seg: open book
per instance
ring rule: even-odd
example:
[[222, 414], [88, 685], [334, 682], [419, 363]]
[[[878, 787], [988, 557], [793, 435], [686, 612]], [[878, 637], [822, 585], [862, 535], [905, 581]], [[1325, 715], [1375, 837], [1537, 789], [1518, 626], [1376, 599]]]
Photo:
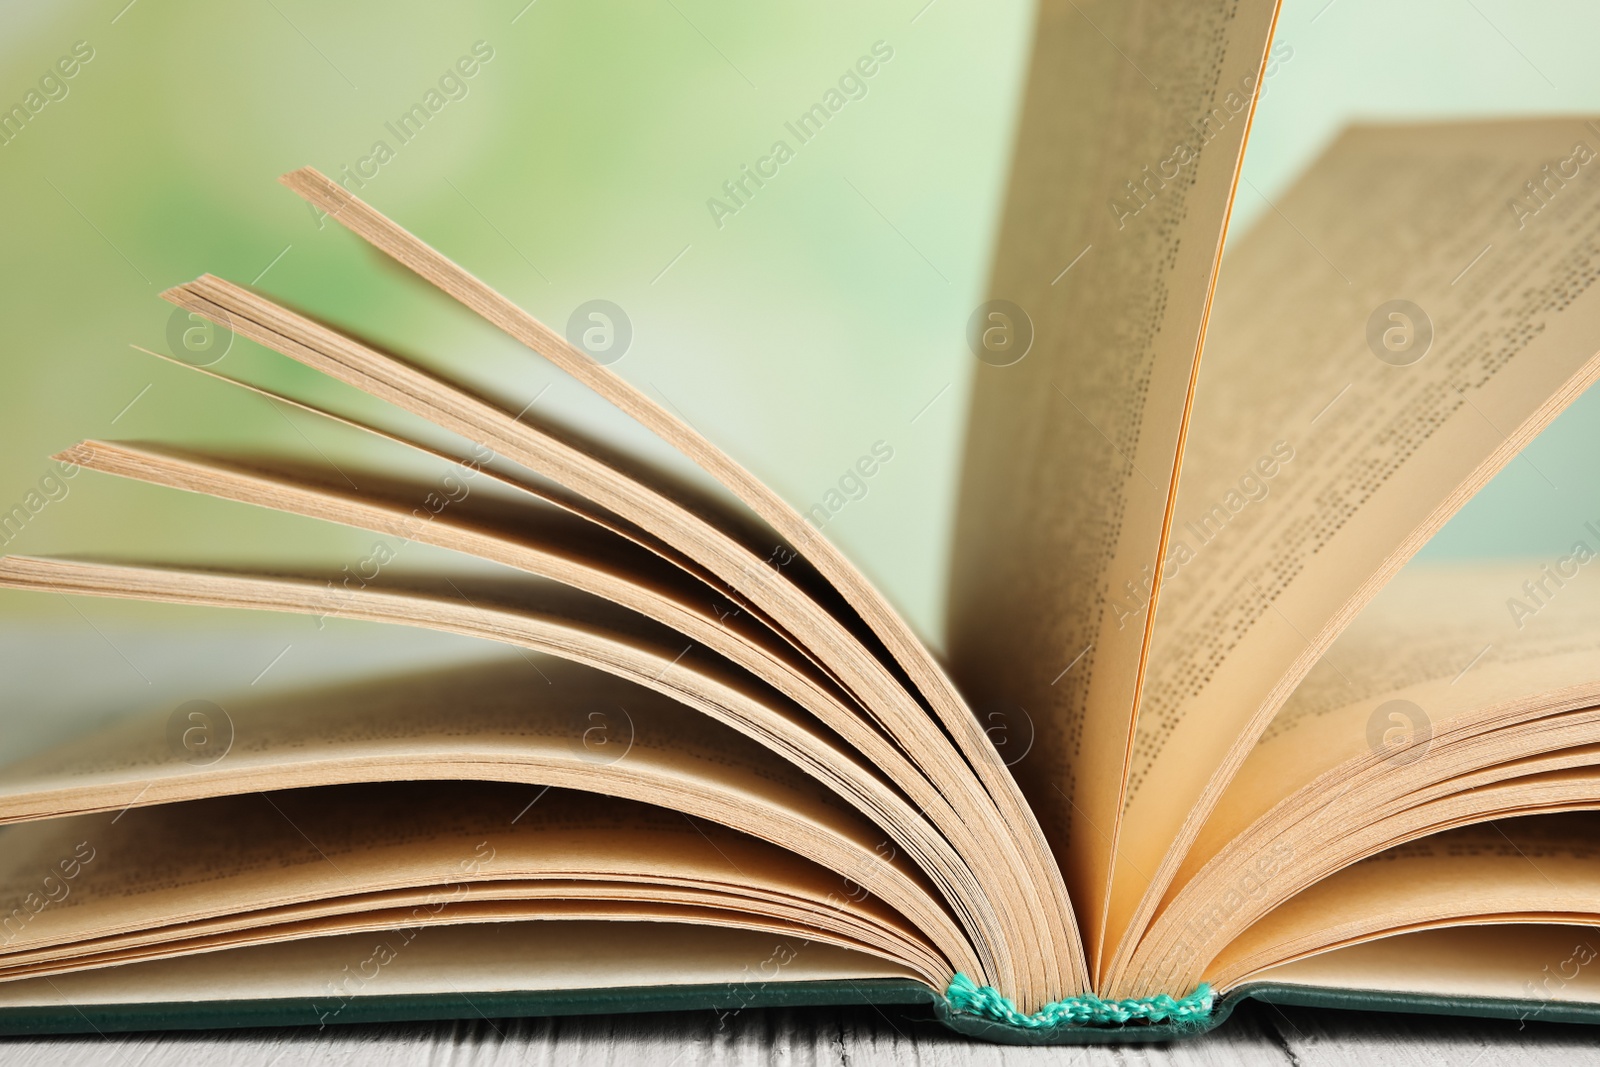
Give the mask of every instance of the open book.
[[[89, 440], [57, 456], [63, 473], [109, 475], [371, 532], [373, 552], [341, 570], [202, 568], [188, 561], [5, 557], [0, 584], [17, 589], [355, 619], [468, 634], [509, 646], [502, 661], [152, 710], [0, 766], [0, 1028], [74, 1030], [774, 1004], [923, 1003], [958, 1030], [1006, 1041], [1145, 1039], [1214, 1026], [1240, 998], [1600, 1019], [1600, 966], [1583, 925], [1599, 922], [1600, 661], [1600, 514], [1556, 560], [1400, 569], [1423, 543], [1600, 373], [1600, 125], [1569, 119], [1351, 129], [1221, 257], [1254, 98], [1287, 47], [1271, 44], [1272, 0], [1098, 5], [1042, 4], [986, 306], [972, 333], [977, 366], [951, 568], [948, 655], [937, 657], [821, 529], [672, 411], [337, 183], [308, 168], [282, 182], [361, 240], [504, 331], [681, 452], [709, 477], [698, 483], [210, 274], [164, 293], [178, 307], [387, 404], [317, 405], [207, 367], [220, 403], [246, 389], [336, 425], [351, 447], [321, 460]], [[430, 571], [387, 566], [404, 544], [430, 545], [474, 565]]]

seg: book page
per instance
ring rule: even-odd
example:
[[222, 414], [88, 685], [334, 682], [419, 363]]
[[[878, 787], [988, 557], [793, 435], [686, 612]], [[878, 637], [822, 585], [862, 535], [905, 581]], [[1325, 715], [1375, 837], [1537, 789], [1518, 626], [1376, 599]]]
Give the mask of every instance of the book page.
[[0, 828], [0, 966], [6, 974], [31, 973], [32, 964], [105, 962], [146, 946], [162, 951], [188, 950], [240, 931], [303, 935], [307, 921], [337, 917], [363, 923], [389, 912], [412, 924], [445, 920], [482, 921], [483, 906], [547, 898], [704, 906], [800, 925], [908, 963], [934, 983], [951, 968], [890, 910], [845, 879], [766, 842], [665, 809], [587, 793], [553, 789], [530, 802], [527, 787], [502, 783], [414, 782], [364, 784], [259, 793], [131, 809], [110, 820], [102, 813]]
[[[495, 452], [591, 501], [708, 570], [812, 652], [946, 794], [961, 799], [987, 838], [983, 851], [967, 850], [973, 867], [986, 877], [993, 914], [1007, 928], [997, 933], [996, 981], [1033, 1006], [1084, 984], [1083, 963], [1058, 870], [1051, 868], [1041, 833], [991, 744], [923, 649], [881, 600], [855, 601], [856, 609], [883, 608], [887, 638], [900, 634], [911, 657], [900, 660], [915, 679], [919, 662], [938, 687], [922, 689], [927, 707], [876, 651], [876, 643], [832, 591], [809, 581], [797, 549], [778, 543], [761, 555], [717, 516], [727, 509], [683, 499], [679, 486], [648, 477], [633, 464], [608, 462], [608, 452], [443, 379], [221, 279], [207, 276], [162, 294], [180, 306], [236, 329], [247, 337]], [[508, 314], [544, 335], [544, 327], [340, 188], [315, 173], [295, 172], [294, 183], [311, 182], [338, 200], [329, 210], [347, 224], [359, 217], [445, 271], [424, 276], [450, 290], [451, 278], [494, 300]], [[622, 382], [566, 345], [580, 364], [599, 375], [591, 384], [621, 386]], [[774, 522], [786, 515], [811, 535], [798, 515], [767, 492]], [[811, 538], [814, 560], [833, 559], [859, 579], [819, 538]], [[669, 419], [657, 432], [687, 428]], [[666, 415], [651, 404], [635, 414]], [[731, 474], [739, 469], [721, 456]]]
[[[612, 511], [695, 559], [803, 639], [870, 708], [898, 724], [893, 733], [912, 753], [938, 757], [930, 772], [948, 792], [980, 785], [998, 816], [992, 853], [1022, 869], [1011, 888], [1027, 900], [1012, 940], [1025, 939], [1032, 951], [1016, 950], [1030, 973], [1005, 982], [1030, 1010], [1089, 981], [1081, 947], [1059, 871], [1050, 865], [1043, 833], [987, 736], [933, 655], [877, 589], [799, 512], [683, 420], [451, 260], [315, 169], [306, 167], [281, 177], [283, 184], [370, 244], [577, 379], [687, 456], [742, 502], [759, 522], [708, 500], [683, 500], [685, 487], [625, 473], [628, 462], [609, 467], [610, 451], [577, 443], [504, 404], [497, 409], [459, 390], [426, 417], [440, 425], [462, 428], [471, 440], [506, 441], [506, 455]], [[428, 405], [430, 389], [411, 370], [368, 360], [359, 349], [235, 286], [209, 276], [162, 294], [175, 303], [223, 322], [239, 317], [244, 333], [301, 360], [327, 340], [344, 358], [320, 366], [335, 377], [367, 379], [360, 386], [415, 412]], [[802, 588], [832, 604], [826, 615], [793, 599]], [[928, 729], [927, 710], [942, 729]]]
[[1427, 759], [1398, 770], [1376, 757], [1346, 775], [1318, 780], [1322, 788], [1291, 798], [1234, 840], [1176, 895], [1147, 932], [1129, 979], [1137, 988], [1193, 987], [1215, 955], [1273, 909], [1352, 864], [1390, 848], [1458, 826], [1531, 814], [1588, 809], [1600, 805], [1600, 745], [1593, 744], [1600, 713], [1587, 709], [1446, 740]]
[[851, 702], [802, 647], [743, 602], [727, 600], [715, 583], [617, 533], [542, 502], [522, 485], [487, 468], [480, 456], [432, 478], [412, 476], [343, 457], [334, 476], [326, 460], [319, 466], [278, 455], [231, 455], [143, 442], [90, 441], [80, 443], [55, 457], [77, 467], [370, 530], [387, 538], [372, 564], [345, 578], [362, 586], [376, 580], [388, 558], [413, 541], [438, 546], [558, 581], [642, 613], [689, 636], [788, 693], [811, 693], [824, 688], [832, 705]]
[[[91, 441], [63, 454], [81, 467], [368, 529], [383, 537], [373, 548], [379, 562], [342, 582], [344, 590], [389, 585], [395, 572], [383, 569], [392, 538], [434, 545], [559, 582], [669, 626], [690, 646], [708, 649], [769, 686], [848, 743], [862, 769], [894, 784], [937, 831], [969, 863], [984, 892], [995, 898], [1015, 895], [1016, 879], [994, 861], [995, 812], [974, 781], [965, 790], [939, 788], [878, 725], [877, 721], [830, 676], [748, 610], [646, 549], [555, 509], [452, 479], [457, 491], [442, 499], [432, 482], [403, 480], [347, 461], [338, 466], [346, 482], [278, 457], [227, 457], [153, 445]], [[798, 720], [788, 732], [790, 750], [816, 728], [813, 723]], [[829, 749], [811, 747], [801, 764], [829, 763]], [[504, 490], [492, 472], [480, 470], [472, 478]]]
[[1595, 842], [1600, 823], [1592, 813], [1517, 818], [1463, 828], [1408, 842], [1360, 862], [1299, 893], [1256, 922], [1213, 960], [1206, 977], [1221, 987], [1234, 986], [1254, 972], [1316, 952], [1393, 932], [1450, 922], [1525, 922], [1545, 919], [1588, 924], [1600, 922], [1600, 848]]
[[877, 827], [811, 776], [746, 738], [664, 697], [581, 667], [543, 658], [381, 680], [297, 694], [281, 694], [145, 715], [5, 768], [0, 778], [0, 819], [11, 821], [90, 812], [119, 813], [131, 807], [264, 790], [364, 781], [480, 779], [524, 784], [530, 804], [545, 786], [586, 790], [652, 804], [744, 831], [849, 878], [902, 913], [950, 959], [981, 969], [967, 938], [898, 838]]
[[[1600, 588], [1573, 579], [1558, 589], [1542, 575], [1543, 561], [1410, 565], [1379, 594], [1341, 634], [1276, 715], [1224, 793], [1174, 882], [1175, 890], [1209, 858], [1273, 806], [1340, 765], [1372, 754], [1375, 744], [1393, 762], [1395, 774], [1427, 759], [1434, 741], [1490, 714], [1508, 728], [1531, 714], [1550, 714], [1556, 694], [1587, 691], [1600, 697]], [[1550, 593], [1535, 614], [1514, 613], [1507, 604], [1527, 598], [1523, 583], [1543, 579]]]
[[[433, 574], [396, 576], [382, 589], [336, 590], [308, 577], [153, 568], [8, 557], [0, 561], [0, 583], [59, 591], [208, 605], [292, 611], [429, 627], [507, 643], [596, 667], [681, 704], [679, 715], [689, 708], [754, 740], [787, 762], [815, 789], [855, 809], [860, 824], [882, 826], [872, 843], [895, 842], [961, 916], [980, 971], [1011, 987], [1011, 969], [1043, 966], [1004, 925], [1017, 915], [1016, 897], [1026, 897], [998, 878], [999, 864], [983, 869], [984, 853], [961, 855], [899, 792], [777, 696], [654, 623], [555, 585], [503, 579], [488, 583]], [[951, 916], [923, 902], [915, 920], [954, 938]], [[622, 761], [598, 771], [577, 767], [566, 770], [596, 775], [600, 784], [578, 787], [609, 789], [611, 777], [636, 769]], [[674, 799], [671, 805], [715, 803], [721, 788], [713, 771], [711, 788], [700, 795]], [[32, 797], [35, 816], [56, 813], [49, 798]], [[984, 871], [995, 891], [985, 892], [973, 871]], [[851, 832], [852, 848], [869, 845]], [[880, 875], [893, 878], [899, 873], [891, 866]]]
[[1247, 981], [1346, 990], [1367, 990], [1426, 996], [1487, 998], [1530, 1001], [1525, 1019], [1550, 1019], [1540, 1011], [1541, 1001], [1600, 1004], [1600, 969], [1590, 965], [1600, 945], [1591, 930], [1560, 925], [1498, 924], [1490, 926], [1449, 927], [1388, 937], [1322, 953], [1253, 974]]
[[61, 1006], [310, 998], [303, 1022], [310, 1025], [339, 1021], [352, 998], [385, 995], [437, 995], [687, 986], [733, 982], [756, 1003], [760, 983], [917, 977], [907, 969], [868, 955], [794, 937], [677, 924], [591, 921], [496, 924], [442, 927], [401, 946], [373, 933], [319, 938], [0, 984], [0, 1007]]
[[[1198, 350], [1238, 164], [1276, 10], [1275, 0], [1177, 4], [1045, 1], [1041, 7], [987, 303], [974, 313], [970, 334], [978, 359], [951, 570], [949, 647], [953, 670], [984, 725], [1034, 737], [1031, 750], [1012, 767], [1064, 870], [1091, 957], [1097, 942], [1123, 783], [1123, 768], [1154, 583]], [[1140, 608], [1118, 613], [1126, 581], [1140, 586]]]
[[[1181, 482], [1166, 594], [1160, 607], [1139, 719], [1112, 926], [1126, 931], [1122, 967], [1222, 789], [1279, 707], [1355, 613], [1446, 518], [1600, 372], [1600, 302], [1590, 264], [1600, 241], [1600, 183], [1576, 161], [1554, 179], [1556, 161], [1593, 157], [1596, 132], [1578, 119], [1349, 129], [1233, 250], [1222, 272]], [[1509, 209], [1535, 180], [1549, 183], [1534, 216]]]
[[1268, 728], [1224, 793], [1179, 871], [1141, 947], [1136, 973], [1145, 977], [1186, 957], [1198, 967], [1236, 931], [1284, 897], [1397, 837], [1410, 836], [1467, 811], [1496, 811], [1496, 783], [1531, 785], [1543, 779], [1569, 803], [1574, 787], [1581, 797], [1592, 774], [1557, 782], [1551, 777], [1600, 763], [1600, 749], [1593, 744], [1600, 715], [1600, 593], [1574, 578], [1533, 617], [1515, 620], [1505, 605], [1540, 564], [1498, 563], [1409, 566], [1376, 597], [1341, 635]]
[[[795, 942], [828, 944], [879, 957], [882, 952], [826, 930], [739, 907], [717, 907], [666, 899], [638, 900], [614, 898], [579, 884], [580, 892], [561, 894], [557, 883], [534, 884], [540, 891], [500, 900], [467, 901], [422, 920], [415, 913], [419, 905], [425, 909], [429, 902], [425, 896], [421, 904], [376, 910], [357, 915], [339, 915], [137, 947], [122, 947], [102, 953], [28, 964], [16, 969], [17, 980], [78, 972], [87, 969], [119, 968], [134, 963], [276, 943], [357, 933], [377, 934], [395, 951], [424, 934], [459, 925], [519, 923], [540, 925], [593, 920], [622, 923], [683, 923], [696, 926], [756, 931]], [[703, 896], [717, 901], [715, 894], [678, 894]], [[891, 955], [887, 961], [898, 966], [898, 960]]]

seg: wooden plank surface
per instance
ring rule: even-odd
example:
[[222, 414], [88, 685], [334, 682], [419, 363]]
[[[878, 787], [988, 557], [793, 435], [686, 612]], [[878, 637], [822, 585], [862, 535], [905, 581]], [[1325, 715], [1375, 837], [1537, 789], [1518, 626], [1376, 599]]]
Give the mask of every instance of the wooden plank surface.
[[1600, 1063], [1600, 1028], [1504, 1021], [1319, 1011], [1245, 1004], [1220, 1030], [1190, 1042], [1164, 1046], [1017, 1048], [976, 1044], [896, 1009], [746, 1011], [723, 1022], [709, 1012], [672, 1015], [600, 1016], [537, 1020], [489, 1020], [409, 1026], [360, 1026], [190, 1034], [146, 1034], [95, 1038], [0, 1040], [0, 1062], [10, 1067], [95, 1064], [110, 1067], [287, 1067], [291, 1065], [422, 1064], [456, 1067], [550, 1067], [567, 1064], [667, 1067], [765, 1065], [890, 1065], [1002, 1067], [1013, 1065], [1222, 1065], [1295, 1067], [1405, 1065], [1472, 1067]]

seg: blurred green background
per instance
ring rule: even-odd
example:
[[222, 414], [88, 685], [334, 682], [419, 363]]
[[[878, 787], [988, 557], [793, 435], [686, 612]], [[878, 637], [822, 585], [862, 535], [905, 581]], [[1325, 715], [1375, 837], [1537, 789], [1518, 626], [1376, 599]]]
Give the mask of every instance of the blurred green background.
[[[277, 176], [307, 163], [336, 176], [370, 155], [378, 140], [394, 154], [358, 192], [559, 329], [577, 306], [597, 297], [620, 304], [633, 324], [633, 345], [615, 367], [665, 401], [804, 510], [878, 440], [895, 449], [866, 497], [849, 505], [827, 530], [936, 643], [971, 359], [962, 342], [966, 318], [981, 299], [1033, 6], [1020, 0], [824, 1], [756, 6], [718, 0], [525, 0], [447, 5], [97, 0], [0, 10], [0, 110], [20, 102], [78, 41], [94, 55], [0, 152], [0, 509], [22, 500], [48, 470], [47, 456], [85, 436], [220, 442], [238, 446], [350, 450], [349, 439], [300, 416], [136, 352], [130, 344], [167, 351], [167, 286], [213, 271], [670, 462], [629, 424], [535, 357], [379, 260], [332, 222], [320, 222]], [[1600, 6], [1578, 2], [1286, 0], [1277, 36], [1294, 49], [1268, 85], [1247, 155], [1235, 227], [1247, 225], [1345, 123], [1356, 118], [1600, 112]], [[81, 474], [6, 546], [6, 552], [110, 552], [151, 558], [358, 559], [371, 537], [238, 506]], [[1550, 555], [1569, 543], [1582, 519], [1600, 515], [1600, 397], [1590, 395], [1528, 451], [1427, 550], [1429, 555]], [[0, 594], [8, 634], [69, 634], [143, 676], [161, 674], [141, 621], [258, 634], [255, 660], [287, 643], [314, 644], [308, 621], [67, 602], [60, 597]], [[717, 220], [707, 208], [877, 41], [894, 51], [853, 101], [734, 215]], [[349, 410], [366, 409], [347, 391], [238, 339], [217, 368]], [[458, 58], [493, 53], [407, 144], [386, 127], [438, 88]], [[35, 643], [13, 641], [0, 656], [9, 711], [37, 706]], [[321, 651], [284, 659], [354, 663], [333, 636], [357, 624], [314, 632]], [[209, 668], [212, 653], [170, 657], [173, 675]], [[421, 646], [386, 637], [387, 654], [417, 658]]]
[[[1259, 194], [1274, 198], [1346, 122], [1600, 113], [1600, 70], [1592, 55], [1600, 37], [1600, 5], [1580, 0], [1409, 0], [1400, 4], [1373, 0], [1285, 0], [1276, 37], [1292, 46], [1295, 54], [1270, 81], [1249, 141], [1233, 229], [1236, 233], [1267, 208]], [[1428, 544], [1418, 561], [1482, 557], [1554, 557], [1569, 550], [1585, 520], [1600, 518], [1600, 468], [1592, 461], [1600, 452], [1600, 393], [1592, 390], [1574, 404]]]
[[[935, 627], [969, 357], [960, 338], [982, 286], [1031, 14], [1027, 3], [843, 3], [748, 5], [690, 0], [333, 6], [290, 0], [221, 5], [114, 2], [7, 11], [0, 102], [19, 98], [75, 41], [88, 40], [96, 56], [0, 155], [6, 224], [0, 502], [22, 497], [43, 472], [47, 454], [88, 435], [303, 445], [320, 427], [130, 350], [130, 342], [165, 352], [169, 307], [156, 293], [207, 270], [262, 290], [525, 400], [551, 385], [539, 408], [648, 449], [648, 443], [542, 361], [399, 273], [275, 182], [278, 174], [309, 163], [336, 177], [386, 141], [395, 155], [359, 193], [559, 329], [581, 302], [607, 298], [628, 312], [635, 338], [616, 369], [671, 405], [804, 509], [878, 440], [888, 441], [895, 459], [829, 528], [927, 629]], [[281, 557], [311, 543], [361, 549], [371, 538], [85, 474], [8, 549]], [[893, 51], [858, 98], [804, 146], [784, 129], [878, 41]], [[215, 369], [347, 405], [347, 393], [242, 340]], [[782, 136], [797, 154], [736, 216], [715, 220], [706, 202]], [[389, 129], [477, 44], [493, 56], [408, 144]], [[10, 597], [5, 610], [32, 613], [37, 598]]]

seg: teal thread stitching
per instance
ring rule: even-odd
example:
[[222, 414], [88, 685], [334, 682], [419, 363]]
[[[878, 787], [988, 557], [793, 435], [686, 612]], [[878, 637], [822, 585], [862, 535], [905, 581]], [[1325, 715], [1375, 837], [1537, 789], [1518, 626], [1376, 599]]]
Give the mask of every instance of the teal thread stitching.
[[1209, 1017], [1216, 999], [1209, 985], [1203, 983], [1182, 1000], [1163, 994], [1152, 997], [1121, 1000], [1105, 1000], [1090, 994], [1065, 998], [1050, 1004], [1032, 1014], [1022, 1013], [1012, 1001], [990, 986], [979, 986], [965, 974], [957, 972], [946, 991], [946, 996], [953, 1010], [1028, 1029], [1042, 1029], [1063, 1026], [1104, 1026], [1125, 1024], [1129, 1022], [1195, 1024]]

